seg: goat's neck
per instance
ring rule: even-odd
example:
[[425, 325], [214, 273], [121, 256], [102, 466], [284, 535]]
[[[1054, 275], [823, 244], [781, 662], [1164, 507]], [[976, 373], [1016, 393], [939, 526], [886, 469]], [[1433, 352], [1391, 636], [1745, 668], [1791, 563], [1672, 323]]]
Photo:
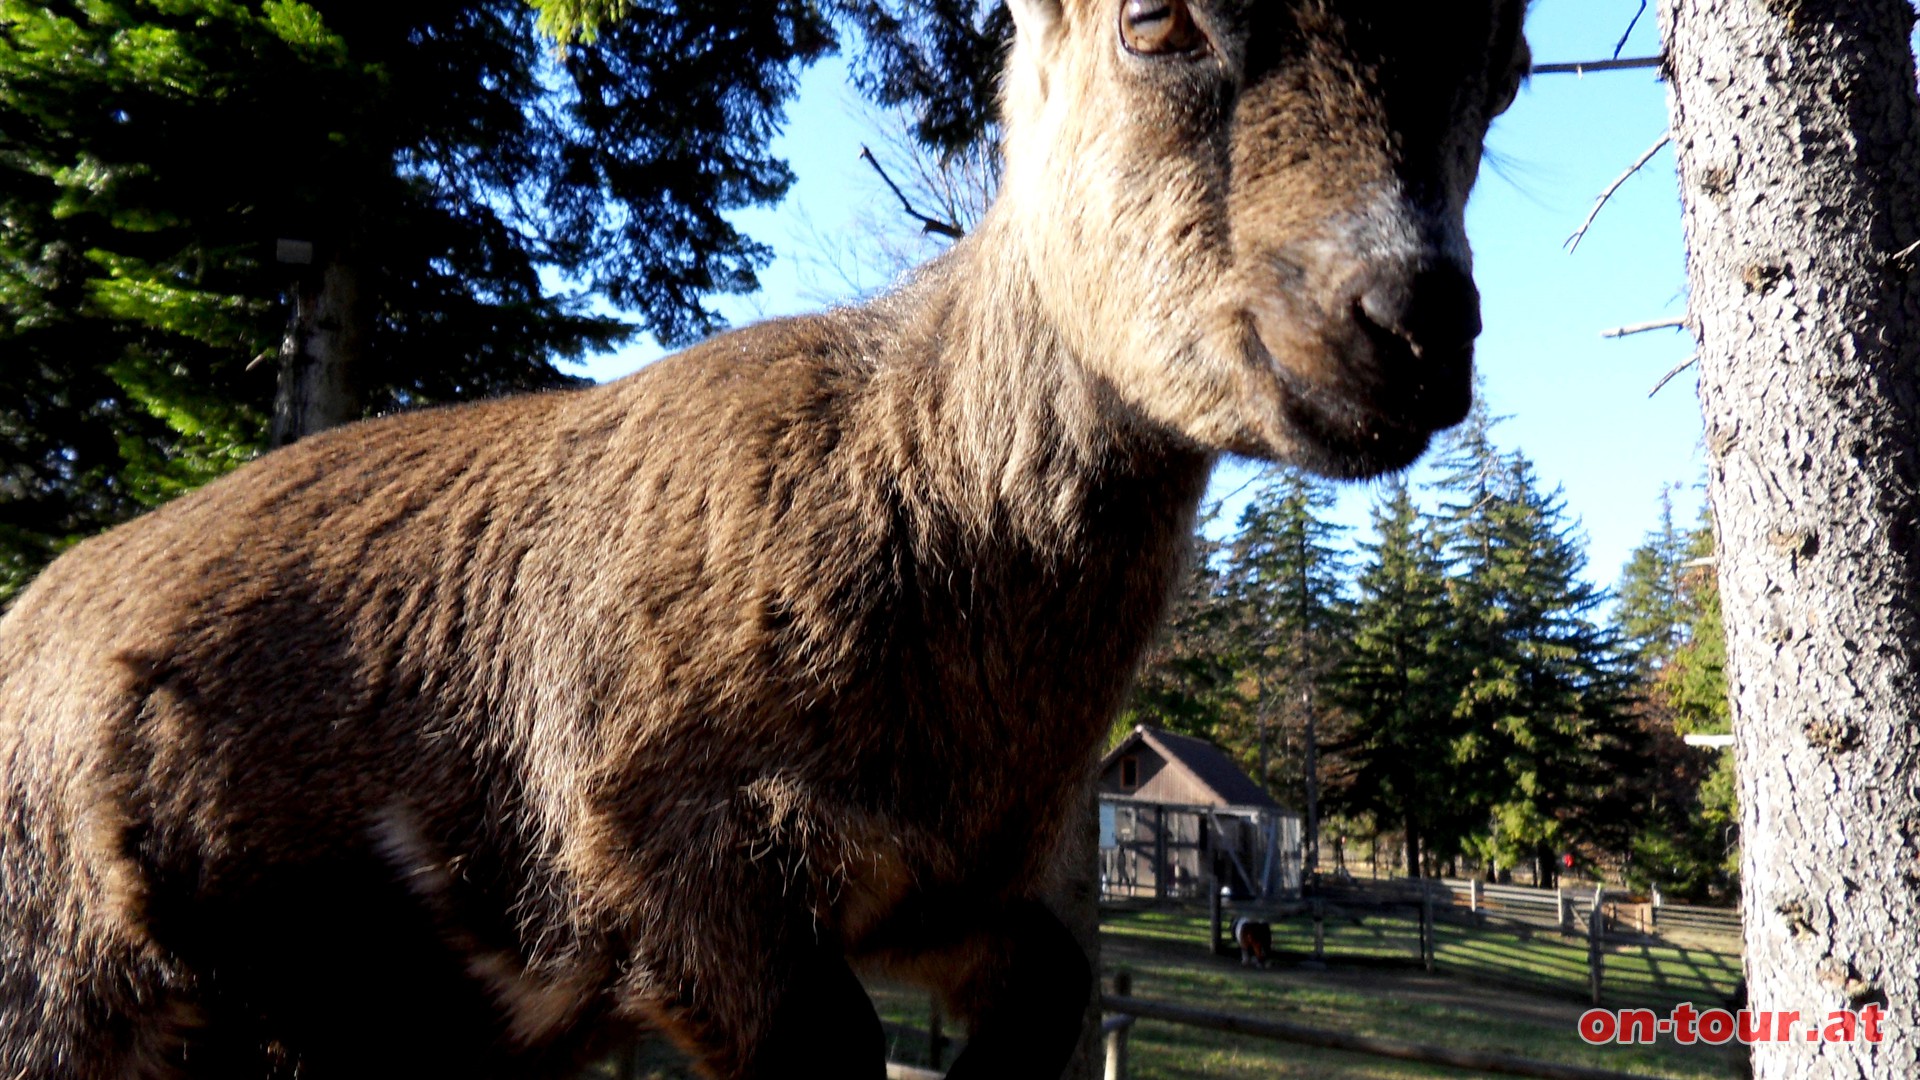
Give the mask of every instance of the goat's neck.
[[1084, 541], [1097, 510], [1121, 511], [1119, 503], [1154, 503], [1135, 510], [1187, 522], [1212, 462], [1211, 455], [1133, 412], [1096, 376], [1044, 313], [1031, 269], [1015, 253], [1023, 248], [1000, 233], [1012, 227], [1006, 218], [990, 214], [979, 230], [929, 267], [891, 302], [902, 319], [888, 328], [899, 336], [882, 351], [895, 355], [899, 394], [889, 395], [906, 443], [902, 469], [927, 481], [924, 487], [964, 528], [983, 538], [1001, 534], [1043, 547], [1073, 547]]

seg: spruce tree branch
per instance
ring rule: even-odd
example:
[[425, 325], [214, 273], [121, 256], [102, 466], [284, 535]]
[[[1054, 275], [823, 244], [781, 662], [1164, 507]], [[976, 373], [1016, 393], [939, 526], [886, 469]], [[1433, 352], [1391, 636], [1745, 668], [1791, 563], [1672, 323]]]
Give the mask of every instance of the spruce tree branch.
[[964, 232], [959, 226], [923, 214], [916, 209], [902, 190], [898, 187], [868, 148], [863, 145], [859, 156], [870, 164], [886, 185], [898, 198], [906, 214], [922, 223], [923, 232], [939, 234], [957, 240], [964, 236]]
[[1569, 254], [1573, 253], [1582, 239], [1612, 195], [1630, 178], [1646, 164], [1657, 152], [1671, 141], [1671, 132], [1665, 133], [1630, 166], [1600, 193], [1586, 218], [1563, 244]]
[[1664, 374], [1648, 393], [1649, 398], [1653, 397], [1672, 379], [1696, 363], [1698, 354], [1693, 354]]
[[1617, 338], [1655, 330], [1673, 328], [1682, 328], [1686, 326], [1686, 316], [1682, 316], [1625, 325], [1604, 330], [1599, 334], [1603, 338]]
[[1664, 56], [1645, 57], [1579, 62], [1564, 62], [1532, 65], [1530, 74], [1557, 74], [1564, 73], [1582, 75], [1591, 72], [1657, 67], [1664, 63]]

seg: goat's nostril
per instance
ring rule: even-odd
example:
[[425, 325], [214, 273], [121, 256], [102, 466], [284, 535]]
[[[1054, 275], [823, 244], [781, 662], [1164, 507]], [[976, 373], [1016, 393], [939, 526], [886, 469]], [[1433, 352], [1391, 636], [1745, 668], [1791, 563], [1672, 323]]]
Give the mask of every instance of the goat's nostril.
[[1455, 352], [1467, 349], [1482, 330], [1478, 292], [1469, 274], [1450, 265], [1410, 272], [1397, 268], [1380, 271], [1365, 286], [1355, 304], [1362, 319], [1405, 341], [1419, 354]]

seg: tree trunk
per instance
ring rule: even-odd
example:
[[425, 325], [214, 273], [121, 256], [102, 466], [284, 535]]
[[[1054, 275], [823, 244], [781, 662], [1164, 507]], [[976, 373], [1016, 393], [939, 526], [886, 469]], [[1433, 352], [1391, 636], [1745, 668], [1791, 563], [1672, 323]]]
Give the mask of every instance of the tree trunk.
[[1908, 0], [1661, 0], [1683, 209], [1725, 624], [1741, 800], [1747, 984], [1754, 1009], [1794, 1010], [1822, 1022], [1830, 1010], [1884, 1004], [1881, 1044], [1807, 1042], [1804, 1020], [1791, 1040], [1753, 1048], [1759, 1079], [1920, 1076], [1920, 786], [1915, 785], [1920, 688], [1920, 299], [1913, 245], [1920, 237], [1920, 144]]
[[1317, 727], [1312, 683], [1310, 674], [1302, 693], [1305, 722], [1305, 823], [1303, 853], [1303, 871], [1306, 879], [1311, 880], [1319, 871], [1319, 837], [1320, 831], [1318, 769]]
[[294, 306], [281, 348], [270, 443], [276, 447], [357, 418], [361, 407], [356, 385], [372, 323], [370, 299], [363, 294], [358, 270], [338, 258], [330, 258], [314, 273], [303, 278], [295, 287]]

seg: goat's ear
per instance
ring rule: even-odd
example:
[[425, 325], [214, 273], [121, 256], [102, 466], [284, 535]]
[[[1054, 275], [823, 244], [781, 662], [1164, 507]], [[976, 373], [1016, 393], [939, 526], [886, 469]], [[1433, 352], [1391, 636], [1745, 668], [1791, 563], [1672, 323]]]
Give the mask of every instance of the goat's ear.
[[1061, 0], [1008, 0], [1008, 6], [1017, 29], [1018, 37], [1030, 46], [1039, 48], [1043, 53], [1059, 29], [1064, 16]]

